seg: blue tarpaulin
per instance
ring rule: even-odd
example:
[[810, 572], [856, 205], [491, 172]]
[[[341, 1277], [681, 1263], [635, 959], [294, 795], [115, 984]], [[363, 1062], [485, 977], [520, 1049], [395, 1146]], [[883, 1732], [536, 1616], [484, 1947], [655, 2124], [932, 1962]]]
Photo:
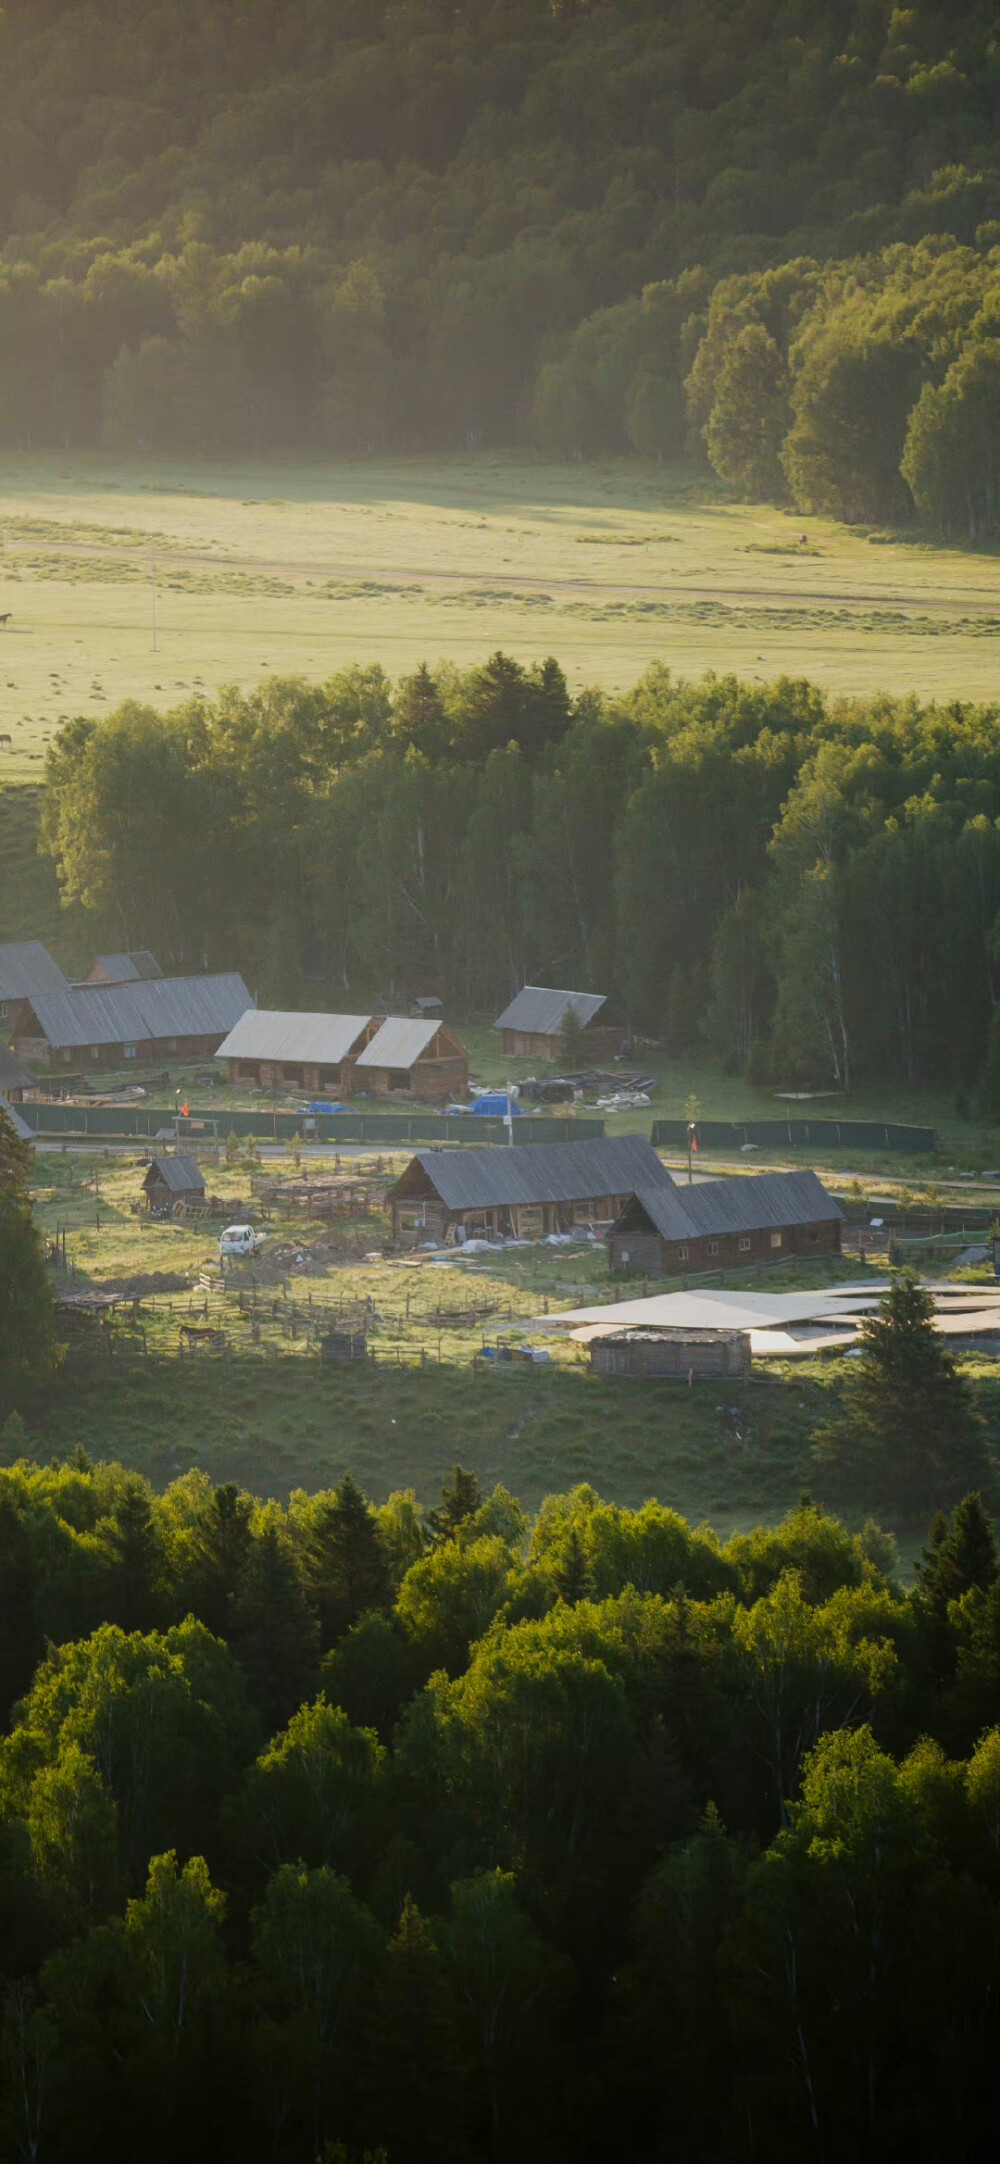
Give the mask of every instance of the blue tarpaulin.
[[476, 1115], [506, 1118], [509, 1110], [514, 1117], [526, 1116], [515, 1099], [508, 1099], [506, 1093], [495, 1092], [479, 1097], [472, 1108]]

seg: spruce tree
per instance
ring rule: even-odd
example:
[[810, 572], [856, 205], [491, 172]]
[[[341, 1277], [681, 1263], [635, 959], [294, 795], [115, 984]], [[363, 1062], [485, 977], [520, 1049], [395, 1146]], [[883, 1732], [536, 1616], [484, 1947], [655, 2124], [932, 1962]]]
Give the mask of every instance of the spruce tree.
[[577, 1527], [572, 1525], [563, 1553], [553, 1571], [553, 1577], [561, 1600], [570, 1606], [593, 1599], [594, 1591], [593, 1573]]
[[231, 1628], [234, 1606], [240, 1594], [253, 1547], [251, 1524], [252, 1500], [231, 1482], [215, 1489], [210, 1503], [199, 1519], [196, 1531], [196, 1551], [189, 1592], [196, 1613], [214, 1634], [227, 1639]]
[[34, 1391], [52, 1375], [63, 1353], [55, 1334], [54, 1300], [39, 1236], [26, 1195], [13, 1185], [0, 1188], [0, 1422], [14, 1410], [21, 1410]]
[[304, 1547], [303, 1571], [306, 1590], [319, 1619], [323, 1650], [334, 1644], [365, 1612], [391, 1607], [392, 1593], [388, 1560], [379, 1534], [377, 1522], [362, 1491], [347, 1472], [331, 1502], [324, 1504], [313, 1519]]
[[131, 1480], [117, 1500], [110, 1516], [98, 1525], [98, 1538], [110, 1568], [105, 1600], [105, 1620], [118, 1624], [124, 1631], [148, 1632], [163, 1620], [159, 1583], [162, 1560], [161, 1544], [152, 1513], [150, 1494], [142, 1481]]
[[6, 1729], [12, 1705], [29, 1689], [34, 1671], [44, 1648], [38, 1613], [38, 1569], [27, 1524], [12, 1495], [0, 1489], [0, 1726]]
[[899, 1272], [876, 1314], [865, 1317], [861, 1325], [862, 1355], [845, 1383], [842, 1411], [816, 1436], [819, 1460], [842, 1470], [856, 1488], [908, 1514], [955, 1502], [971, 1487], [985, 1485], [988, 1473], [983, 1426], [970, 1390], [943, 1338], [935, 1331], [932, 1299], [911, 1270]]
[[985, 1593], [998, 1577], [997, 1547], [991, 1521], [979, 1493], [964, 1495], [948, 1523], [939, 1512], [932, 1523], [928, 1544], [917, 1567], [919, 1605], [944, 1623], [949, 1603], [960, 1599], [974, 1587]]
[[480, 1484], [476, 1475], [456, 1464], [451, 1478], [442, 1485], [440, 1506], [428, 1513], [428, 1521], [435, 1543], [440, 1545], [456, 1537], [463, 1526], [479, 1509], [482, 1499]]
[[396, 1933], [390, 1941], [378, 1979], [373, 2014], [370, 2111], [377, 2138], [397, 2164], [438, 2164], [467, 2155], [468, 2079], [461, 2052], [453, 1988], [429, 1926], [410, 1896], [406, 1895]]
[[562, 1018], [559, 1039], [559, 1059], [564, 1071], [568, 1074], [579, 1072], [586, 1064], [586, 1053], [585, 1030], [576, 1011], [571, 1005], [567, 1005]]
[[239, 1597], [234, 1604], [230, 1648], [243, 1669], [249, 1689], [269, 1733], [277, 1731], [311, 1692], [316, 1678], [318, 1634], [300, 1579], [296, 1560], [281, 1527], [276, 1508], [270, 1505], [251, 1549]]

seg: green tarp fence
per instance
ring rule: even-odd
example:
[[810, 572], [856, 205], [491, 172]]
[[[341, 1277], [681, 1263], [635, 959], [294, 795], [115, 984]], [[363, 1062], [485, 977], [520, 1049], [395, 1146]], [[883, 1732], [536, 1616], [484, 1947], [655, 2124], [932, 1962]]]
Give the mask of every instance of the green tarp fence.
[[[213, 1107], [193, 1110], [177, 1124], [177, 1140], [197, 1143], [216, 1136], [223, 1142], [232, 1130], [240, 1139], [252, 1136], [259, 1141], [290, 1141], [298, 1136], [304, 1141], [367, 1143], [396, 1147], [420, 1143], [454, 1143], [507, 1146], [509, 1133], [502, 1119], [424, 1114], [407, 1115], [362, 1111], [325, 1116], [269, 1111], [234, 1111]], [[133, 1138], [152, 1141], [167, 1128], [173, 1140], [174, 1117], [162, 1108], [27, 1103], [17, 1109], [38, 1136], [91, 1137], [98, 1141]], [[531, 1117], [512, 1121], [514, 1145], [600, 1139], [605, 1131], [603, 1119]]]
[[[700, 1148], [741, 1148], [747, 1144], [777, 1148], [808, 1146], [876, 1151], [899, 1151], [917, 1154], [933, 1152], [937, 1143], [934, 1128], [876, 1121], [785, 1118], [732, 1122], [699, 1118], [697, 1123]], [[663, 1119], [653, 1122], [652, 1137], [653, 1145], [687, 1147], [687, 1119]]]

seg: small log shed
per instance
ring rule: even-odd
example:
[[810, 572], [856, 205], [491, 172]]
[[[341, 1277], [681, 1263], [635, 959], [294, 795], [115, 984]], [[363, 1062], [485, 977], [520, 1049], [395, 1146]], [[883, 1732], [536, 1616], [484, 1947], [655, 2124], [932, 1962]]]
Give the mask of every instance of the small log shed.
[[178, 1201], [195, 1204], [204, 1203], [206, 1194], [204, 1177], [196, 1161], [185, 1156], [154, 1158], [147, 1171], [142, 1184], [148, 1209], [171, 1207]]
[[728, 1379], [744, 1380], [751, 1372], [751, 1343], [749, 1331], [686, 1330], [648, 1326], [593, 1335], [590, 1342], [591, 1373], [603, 1377], [622, 1377], [631, 1379], [694, 1381]]

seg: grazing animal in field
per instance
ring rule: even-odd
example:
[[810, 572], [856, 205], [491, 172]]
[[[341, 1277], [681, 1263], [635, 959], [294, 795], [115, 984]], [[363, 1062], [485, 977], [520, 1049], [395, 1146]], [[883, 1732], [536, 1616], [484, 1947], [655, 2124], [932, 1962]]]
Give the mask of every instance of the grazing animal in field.
[[0, 748], [13, 749], [11, 734], [7, 733], [0, 733]]
[[8, 612], [4, 613], [0, 613], [0, 625], [5, 627], [11, 621], [12, 612]]

